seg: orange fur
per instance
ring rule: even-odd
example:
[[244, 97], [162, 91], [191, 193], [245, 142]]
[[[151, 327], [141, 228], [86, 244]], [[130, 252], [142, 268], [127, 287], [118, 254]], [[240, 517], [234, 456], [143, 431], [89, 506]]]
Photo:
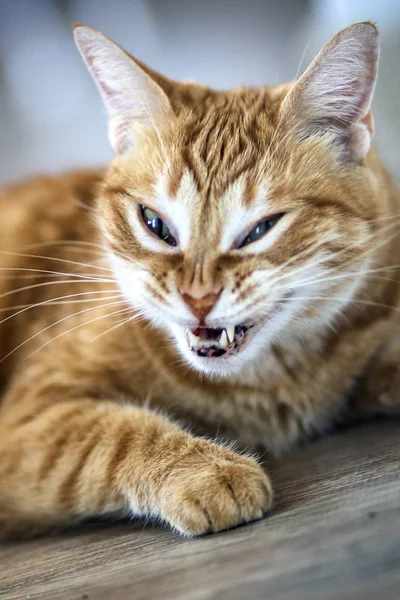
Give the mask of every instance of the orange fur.
[[[368, 47], [365, 69], [371, 69], [376, 30], [368, 23], [345, 30], [329, 44], [298, 83], [271, 88], [219, 92], [195, 85], [172, 82], [130, 58], [97, 33], [85, 27], [79, 43], [89, 66], [101, 80], [97, 52], [113, 52], [121, 69], [133, 69], [143, 86], [149, 88], [149, 114], [136, 123], [130, 112], [121, 114], [111, 86], [101, 90], [110, 107], [111, 139], [117, 154], [107, 170], [38, 178], [6, 189], [0, 197], [0, 298], [1, 382], [3, 394], [0, 410], [0, 532], [27, 533], [88, 516], [116, 512], [159, 517], [187, 536], [216, 531], [258, 518], [271, 506], [272, 492], [269, 480], [255, 460], [208, 439], [196, 437], [174, 422], [175, 417], [237, 440], [243, 446], [264, 446], [277, 453], [357, 412], [398, 412], [399, 350], [398, 337], [399, 283], [396, 278], [400, 253], [398, 234], [399, 198], [374, 149], [366, 150], [372, 129], [369, 105], [361, 98], [346, 130], [338, 115], [323, 115], [313, 124], [312, 105], [306, 104], [312, 79], [347, 35], [358, 49]], [[237, 356], [188, 360], [168, 324], [187, 317], [187, 327], [223, 328], [223, 320], [212, 316], [223, 301], [229, 326], [249, 316], [263, 327]], [[144, 203], [168, 221], [180, 220], [181, 247], [164, 246], [140, 222], [138, 209]], [[243, 236], [263, 218], [282, 213], [286, 214], [263, 242], [239, 248], [236, 231], [250, 214]], [[270, 333], [303, 287], [309, 293], [289, 320]], [[185, 242], [187, 223], [195, 224]], [[231, 234], [225, 230], [236, 213]], [[134, 101], [126, 110], [141, 111]], [[273, 285], [266, 291], [267, 278], [272, 277]]]

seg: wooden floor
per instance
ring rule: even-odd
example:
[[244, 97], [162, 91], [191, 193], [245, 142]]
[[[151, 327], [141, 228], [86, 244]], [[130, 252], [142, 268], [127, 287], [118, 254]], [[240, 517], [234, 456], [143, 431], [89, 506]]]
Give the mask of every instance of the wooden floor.
[[53, 537], [0, 546], [0, 598], [39, 600], [154, 600], [204, 600], [208, 599], [247, 600], [400, 600], [400, 421], [370, 424], [338, 433], [327, 439], [313, 443], [291, 455], [267, 465], [275, 483], [276, 506], [270, 516], [262, 521], [224, 533], [187, 541], [168, 531], [137, 523], [91, 525]]

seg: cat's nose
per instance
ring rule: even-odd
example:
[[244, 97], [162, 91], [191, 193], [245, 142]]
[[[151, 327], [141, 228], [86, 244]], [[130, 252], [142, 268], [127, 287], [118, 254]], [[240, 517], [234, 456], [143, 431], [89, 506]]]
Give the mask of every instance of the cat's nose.
[[202, 320], [209, 314], [216, 302], [222, 290], [217, 291], [219, 292], [205, 293], [204, 295], [200, 295], [196, 294], [196, 296], [181, 291], [181, 295], [184, 301], [191, 309], [195, 316]]

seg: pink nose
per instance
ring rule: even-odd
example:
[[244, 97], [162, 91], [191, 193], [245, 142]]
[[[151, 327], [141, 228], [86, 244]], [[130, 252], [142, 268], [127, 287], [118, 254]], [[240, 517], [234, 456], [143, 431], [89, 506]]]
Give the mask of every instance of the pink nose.
[[203, 296], [199, 298], [194, 297], [186, 293], [182, 293], [182, 297], [185, 302], [190, 308], [195, 315], [200, 319], [204, 319], [210, 312], [215, 304], [219, 296], [219, 293], [210, 293]]

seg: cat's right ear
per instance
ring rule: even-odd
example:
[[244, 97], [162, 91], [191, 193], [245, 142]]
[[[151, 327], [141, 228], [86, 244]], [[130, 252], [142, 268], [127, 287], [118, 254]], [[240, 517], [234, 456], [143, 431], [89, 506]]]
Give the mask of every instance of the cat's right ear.
[[95, 81], [107, 108], [109, 119], [109, 139], [115, 153], [120, 154], [135, 148], [135, 124], [142, 123], [154, 128], [162, 120], [173, 118], [173, 113], [168, 98], [164, 92], [125, 51], [108, 38], [99, 32], [89, 27], [77, 24], [74, 28], [74, 36], [76, 44], [87, 66]]
[[340, 32], [324, 47], [287, 95], [282, 104], [281, 111], [281, 121], [288, 130], [294, 133], [297, 139], [303, 140], [311, 137], [328, 136], [343, 158], [350, 160], [360, 161], [368, 152], [373, 134], [373, 122], [370, 109], [378, 68], [379, 50], [379, 36], [377, 28], [370, 22], [353, 24]]

